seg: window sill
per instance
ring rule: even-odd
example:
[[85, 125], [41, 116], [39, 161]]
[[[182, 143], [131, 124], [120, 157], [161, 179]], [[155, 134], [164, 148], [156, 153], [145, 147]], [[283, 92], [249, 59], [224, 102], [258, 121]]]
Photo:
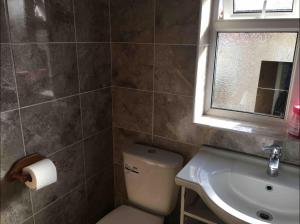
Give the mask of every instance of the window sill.
[[207, 116], [202, 116], [195, 120], [194, 122], [197, 124], [211, 127], [234, 131], [240, 132], [249, 133], [271, 137], [277, 140], [300, 140], [287, 134], [287, 126], [285, 125], [275, 125], [261, 124], [257, 124], [250, 122], [234, 120], [224, 118], [209, 116], [205, 115]]

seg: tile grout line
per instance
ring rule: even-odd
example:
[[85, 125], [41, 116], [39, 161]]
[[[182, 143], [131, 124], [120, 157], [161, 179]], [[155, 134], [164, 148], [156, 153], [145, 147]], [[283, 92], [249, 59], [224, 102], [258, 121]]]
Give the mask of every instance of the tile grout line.
[[156, 38], [156, 0], [153, 0], [153, 36], [153, 44], [154, 42], [153, 49], [153, 65], [152, 82], [152, 125], [151, 129], [152, 133], [151, 132], [152, 145], [154, 142], [154, 121], [155, 117], [154, 112], [155, 110], [154, 105], [155, 101], [154, 97], [155, 97], [154, 91], [155, 85], [155, 78], [156, 60], [156, 44], [155, 46]]
[[[14, 81], [15, 83], [16, 95], [17, 99], [18, 111], [20, 126], [21, 135], [23, 147], [24, 156], [26, 156], [27, 155], [25, 145], [25, 141], [23, 127], [21, 113], [20, 104], [20, 100], [18, 88], [16, 73], [16, 69], [15, 62], [13, 54], [13, 49], [12, 40], [11, 31], [9, 23], [9, 18], [7, 1], [4, 1], [4, 8], [5, 13], [6, 25], [8, 30], [9, 48], [10, 52], [11, 64], [13, 72]], [[30, 189], [29, 192], [29, 197], [31, 206], [33, 223], [35, 224], [35, 219], [33, 214], [34, 212], [33, 208], [34, 210], [32, 195]]]
[[81, 97], [80, 93], [81, 93], [80, 71], [79, 66], [78, 44], [77, 35], [76, 21], [76, 17], [75, 0], [72, 0], [73, 14], [74, 33], [75, 37], [75, 48], [76, 54], [77, 72], [78, 84], [79, 102], [80, 114], [81, 132], [81, 139], [82, 145], [81, 143], [81, 148], [83, 155], [82, 159], [83, 161], [83, 168], [84, 186], [85, 196], [87, 199], [87, 190], [86, 171], [86, 167], [85, 152], [84, 141], [83, 120], [83, 114]]
[[[112, 151], [113, 163], [114, 165], [114, 153], [115, 149], [113, 125], [113, 113], [114, 115], [113, 104], [114, 100], [113, 99], [113, 62], [112, 41], [112, 36], [111, 15], [111, 0], [108, 0], [109, 16], [109, 24], [110, 42], [110, 59], [111, 67], [110, 65], [111, 79], [111, 90], [110, 88], [111, 96], [111, 118], [112, 132], [111, 130], [112, 138]], [[113, 188], [115, 189], [116, 182], [115, 179], [116, 175], [115, 174], [115, 170], [113, 165], [113, 180], [114, 185]], [[114, 208], [116, 204], [115, 201], [115, 190], [114, 192]]]
[[152, 42], [154, 43], [148, 42], [129, 42], [123, 41], [125, 42], [119, 41], [76, 41], [76, 39], [73, 43], [73, 41], [69, 42], [60, 42], [56, 41], [50, 42], [45, 41], [35, 42], [16, 42], [4, 43], [6, 42], [0, 43], [0, 45], [5, 44], [18, 45], [27, 45], [52, 44], [107, 44], [111, 43], [116, 44], [130, 44], [135, 45], [133, 44], [140, 45], [149, 45], [176, 46], [195, 46], [193, 47], [201, 46], [205, 46], [209, 44], [203, 44], [199, 45], [195, 44], [174, 43], [158, 43]]

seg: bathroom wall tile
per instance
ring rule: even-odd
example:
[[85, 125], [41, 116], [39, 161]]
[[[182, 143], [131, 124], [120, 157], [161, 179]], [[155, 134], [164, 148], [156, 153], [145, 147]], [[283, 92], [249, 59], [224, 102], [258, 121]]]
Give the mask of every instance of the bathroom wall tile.
[[196, 46], [167, 46], [159, 45], [156, 48], [155, 66], [156, 64], [155, 73], [155, 83], [154, 87], [156, 91], [167, 92], [176, 94], [180, 94], [192, 96], [194, 95], [194, 90], [196, 71]]
[[31, 218], [22, 223], [23, 224], [34, 224], [34, 222], [33, 218]]
[[84, 137], [87, 137], [97, 133], [102, 130], [108, 127], [112, 127], [112, 101], [111, 92], [110, 88], [106, 88], [101, 90], [91, 92], [81, 95], [82, 118], [83, 132]]
[[131, 42], [148, 43], [153, 42], [154, 30], [154, 0], [111, 0], [111, 21], [112, 37], [112, 41], [117, 42]]
[[83, 44], [78, 44], [78, 62], [80, 82], [80, 88], [81, 92], [93, 90], [112, 85], [111, 84], [111, 69], [110, 44], [92, 43], [93, 44], [86, 43]]
[[76, 29], [77, 41], [82, 42], [97, 42], [109, 41], [110, 37], [109, 36], [109, 9], [108, 0], [91, 0], [85, 1], [79, 0], [75, 0], [76, 24]]
[[205, 137], [207, 133], [204, 128], [197, 125], [193, 123], [193, 97], [178, 96], [174, 95], [164, 94], [155, 94], [154, 113], [154, 135], [160, 136], [184, 143], [192, 144], [197, 145], [203, 144]]
[[90, 177], [100, 172], [104, 172], [102, 171], [109, 168], [112, 168], [113, 160], [112, 137], [112, 131], [111, 129], [107, 129], [96, 135], [94, 136], [84, 140], [84, 151], [85, 161], [86, 177]]
[[9, 20], [12, 39], [13, 42], [66, 42], [75, 40], [74, 25], [74, 18], [73, 13], [72, 0], [47, 0], [43, 1], [25, 0], [7, 0], [8, 6]]
[[145, 132], [151, 133], [152, 129], [152, 112], [153, 98], [152, 93], [127, 89], [118, 88], [114, 88], [113, 93], [113, 116], [114, 118], [113, 125], [117, 127], [122, 127], [127, 129]]
[[100, 220], [103, 216], [110, 212], [114, 207], [114, 198], [113, 169], [108, 169], [102, 173], [91, 178], [87, 181], [88, 204], [88, 224], [93, 224]]
[[24, 220], [32, 216], [32, 211], [31, 207], [29, 190], [26, 188], [24, 184], [17, 182], [8, 183], [3, 180], [1, 180], [1, 199], [0, 197], [1, 205], [1, 216], [0, 223], [3, 224], [18, 224], [22, 222]]
[[22, 140], [21, 128], [20, 124], [19, 113], [16, 109], [15, 111], [7, 112], [2, 112], [1, 115], [1, 127], [1, 139], [1, 161], [0, 165], [1, 169], [1, 180], [2, 180], [15, 161], [21, 158], [25, 155]]
[[16, 71], [16, 75], [21, 106], [25, 106], [74, 94], [78, 92], [78, 80], [76, 58], [75, 44], [27, 44], [25, 45], [14, 45], [13, 49], [14, 53]]
[[18, 107], [16, 90], [15, 81], [12, 65], [10, 46], [7, 44], [2, 44], [0, 45], [1, 57], [0, 65], [1, 85], [1, 98], [0, 111], [12, 110]]
[[1, 21], [1, 26], [0, 43], [7, 43], [8, 41], [8, 36], [7, 21], [5, 13], [5, 5], [4, 0], [0, 0], [0, 8], [1, 6], [0, 11], [1, 9], [0, 13], [1, 19], [0, 23]]
[[78, 143], [71, 146], [61, 151], [60, 151], [49, 157], [55, 164], [57, 169], [58, 175], [57, 182], [49, 186], [38, 191], [33, 191], [32, 195], [33, 207], [35, 213], [44, 207], [58, 199], [60, 197], [67, 193], [84, 181], [84, 175], [83, 171], [84, 169], [83, 154], [83, 150], [82, 143]]
[[190, 145], [192, 144], [186, 144], [171, 140], [162, 137], [156, 136], [154, 136], [153, 142], [153, 146], [169, 151], [171, 151], [179, 154], [183, 156], [184, 157], [184, 161], [187, 162], [197, 153], [200, 148], [200, 146]]
[[73, 143], [81, 139], [81, 127], [80, 118], [79, 97], [76, 96], [53, 102], [46, 103], [23, 109], [21, 111], [26, 151], [28, 153], [38, 152], [44, 155], [47, 155]]
[[86, 199], [83, 185], [81, 185], [68, 194], [37, 214], [35, 216], [35, 224], [52, 224], [56, 223], [63, 224], [86, 224], [86, 209], [87, 203]]
[[196, 44], [198, 37], [197, 35], [199, 27], [198, 26], [200, 7], [200, 1], [196, 0], [156, 0], [156, 42], [159, 43], [187, 44]]
[[117, 192], [121, 194], [124, 199], [127, 195], [125, 180], [124, 171], [123, 165], [118, 164], [114, 164], [114, 178], [115, 176], [114, 183], [114, 188], [115, 186], [114, 192]]
[[133, 44], [112, 44], [112, 54], [113, 66], [112, 71], [113, 83], [115, 86], [119, 86], [133, 88], [149, 90], [153, 89], [153, 56], [154, 51], [153, 49], [153, 45]]
[[114, 149], [114, 163], [122, 164], [123, 162], [123, 154], [122, 156], [123, 151], [127, 149], [133, 145], [133, 144], [138, 143], [142, 144], [151, 145], [152, 141], [152, 136], [149, 134], [142, 133], [134, 131], [132, 131], [120, 128], [115, 128], [113, 129]]

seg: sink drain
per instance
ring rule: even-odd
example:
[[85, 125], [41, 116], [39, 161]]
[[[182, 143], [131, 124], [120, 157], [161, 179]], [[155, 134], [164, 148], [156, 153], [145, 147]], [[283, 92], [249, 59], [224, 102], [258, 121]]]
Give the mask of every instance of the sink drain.
[[256, 213], [258, 217], [264, 220], [266, 220], [271, 221], [273, 218], [271, 214], [265, 211], [261, 210], [258, 210], [260, 211], [256, 211], [258, 212]]

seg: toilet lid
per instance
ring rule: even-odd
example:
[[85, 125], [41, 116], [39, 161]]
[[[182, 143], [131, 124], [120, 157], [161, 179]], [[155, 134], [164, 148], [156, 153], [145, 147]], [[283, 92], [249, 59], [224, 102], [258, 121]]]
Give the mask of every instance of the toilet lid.
[[138, 209], [128, 206], [122, 205], [114, 210], [97, 222], [97, 224], [149, 224], [163, 224], [163, 217], [156, 216]]

